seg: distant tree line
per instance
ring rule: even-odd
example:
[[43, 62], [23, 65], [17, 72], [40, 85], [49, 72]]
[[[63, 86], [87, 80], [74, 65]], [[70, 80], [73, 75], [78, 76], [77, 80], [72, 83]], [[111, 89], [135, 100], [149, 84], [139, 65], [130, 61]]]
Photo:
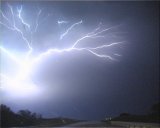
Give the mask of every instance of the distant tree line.
[[136, 122], [147, 122], [160, 123], [160, 103], [159, 103], [152, 105], [152, 106], [149, 111], [148, 114], [142, 115], [134, 115], [127, 113], [122, 113], [117, 117], [116, 117], [111, 120], [120, 121], [129, 121], [133, 122], [131, 121]]
[[39, 114], [30, 112], [29, 110], [21, 110], [17, 113], [13, 112], [10, 108], [5, 105], [1, 104], [0, 107], [0, 126], [3, 127], [7, 127], [22, 126], [32, 126], [38, 123], [42, 118], [43, 117]]

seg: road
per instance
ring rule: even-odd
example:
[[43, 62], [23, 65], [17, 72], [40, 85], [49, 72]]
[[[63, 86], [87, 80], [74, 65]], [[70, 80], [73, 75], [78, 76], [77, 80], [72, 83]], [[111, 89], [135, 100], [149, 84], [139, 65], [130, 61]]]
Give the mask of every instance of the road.
[[114, 126], [110, 124], [105, 122], [95, 121], [87, 121], [83, 122], [80, 122], [68, 125], [64, 126], [65, 128], [74, 127], [84, 127], [82, 128], [89, 127], [101, 127], [114, 128], [126, 128], [124, 127], [118, 126]]

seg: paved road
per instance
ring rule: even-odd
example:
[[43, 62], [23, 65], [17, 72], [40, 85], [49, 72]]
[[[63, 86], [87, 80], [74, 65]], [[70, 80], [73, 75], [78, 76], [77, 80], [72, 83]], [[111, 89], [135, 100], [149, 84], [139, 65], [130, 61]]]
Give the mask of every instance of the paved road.
[[114, 128], [124, 128], [126, 127], [115, 126], [111, 125], [108, 123], [97, 121], [87, 121], [85, 122], [80, 122], [68, 125], [64, 126], [65, 128], [74, 127], [84, 127], [82, 128], [89, 127], [101, 127]]

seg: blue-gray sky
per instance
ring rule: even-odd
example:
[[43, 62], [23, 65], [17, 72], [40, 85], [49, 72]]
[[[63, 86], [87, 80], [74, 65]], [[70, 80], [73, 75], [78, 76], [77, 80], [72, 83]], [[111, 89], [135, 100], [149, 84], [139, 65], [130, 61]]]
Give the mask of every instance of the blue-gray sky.
[[[40, 113], [46, 117], [51, 117], [62, 116], [81, 119], [102, 119], [109, 116], [116, 116], [123, 112], [127, 112], [135, 114], [140, 114], [147, 113], [152, 104], [158, 102], [159, 98], [159, 25], [159, 11], [158, 2], [104, 2], [57, 2], [51, 1], [33, 2], [8, 2], [12, 6], [15, 13], [16, 13], [17, 8], [23, 7], [22, 13], [25, 19], [34, 29], [37, 14], [39, 9], [43, 9], [40, 18], [40, 22], [42, 21], [33, 37], [33, 55], [35, 56], [42, 52], [43, 52], [50, 48], [57, 48], [61, 49], [70, 47], [73, 43], [75, 41], [86, 33], [95, 29], [100, 22], [106, 27], [117, 26], [111, 30], [105, 33], [106, 38], [91, 40], [78, 45], [78, 47], [96, 46], [101, 42], [111, 42], [124, 41], [126, 42], [122, 45], [112, 49], [103, 49], [101, 52], [108, 54], [118, 53], [122, 55], [116, 58], [117, 61], [112, 61], [97, 57], [85, 51], [81, 52], [76, 51], [72, 52], [56, 53], [47, 57], [34, 66], [30, 78], [36, 85], [44, 89], [42, 95], [19, 98], [15, 98], [7, 97], [8, 93], [1, 91], [4, 98], [3, 102], [16, 111], [20, 109], [28, 109]], [[1, 24], [0, 29], [2, 30], [1, 37], [1, 46], [15, 53], [19, 56], [28, 50], [25, 44], [19, 35], [15, 32], [8, 30]], [[3, 73], [14, 75], [17, 66], [2, 52], [2, 61], [3, 65], [1, 69]], [[63, 41], [59, 41], [60, 35], [69, 27], [74, 23], [81, 20], [84, 22], [81, 25], [76, 27], [72, 32], [67, 35]], [[2, 2], [1, 9], [6, 15], [10, 17], [9, 9], [6, 2]], [[58, 25], [57, 21], [66, 20], [69, 23]], [[22, 30], [27, 28], [23, 26], [19, 26]], [[31, 37], [27, 34], [26, 35], [29, 39]]]

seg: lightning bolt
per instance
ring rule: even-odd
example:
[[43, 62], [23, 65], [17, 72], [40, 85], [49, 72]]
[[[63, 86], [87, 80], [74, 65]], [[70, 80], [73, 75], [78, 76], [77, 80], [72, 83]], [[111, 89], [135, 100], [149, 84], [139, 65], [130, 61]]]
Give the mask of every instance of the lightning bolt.
[[65, 21], [61, 20], [62, 21], [58, 21], [56, 22], [60, 25], [63, 24], [67, 24], [68, 22], [69, 21]]
[[0, 47], [0, 51], [5, 53], [6, 54], [14, 61], [19, 64], [21, 63], [21, 62], [15, 55], [4, 48], [2, 47]]
[[11, 24], [9, 19], [5, 16], [3, 12], [0, 10], [0, 12], [3, 18], [10, 24]]
[[47, 14], [46, 17], [43, 17], [43, 20], [40, 22], [39, 18], [40, 19], [41, 12], [42, 14], [42, 9], [39, 9], [38, 13], [37, 14], [36, 23], [34, 33], [37, 32], [38, 26], [44, 22], [46, 19], [47, 21], [47, 19], [50, 15], [51, 14]]
[[[30, 50], [32, 50], [32, 48], [29, 41], [24, 35], [24, 34], [16, 25], [15, 21], [15, 17], [12, 6], [8, 4], [8, 6], [11, 12], [13, 22], [12, 26], [10, 26], [6, 24], [1, 21], [0, 20], [0, 24], [7, 28], [8, 29], [12, 31], [16, 31], [16, 32], [20, 33], [21, 36], [24, 41], [27, 45]], [[6, 20], [9, 21], [9, 20], [1, 10], [2, 17]], [[23, 19], [20, 14], [20, 19], [22, 19], [21, 22], [22, 20], [22, 24], [24, 24], [25, 23]], [[21, 10], [20, 13], [21, 15]]]
[[42, 11], [41, 9], [40, 9], [37, 15], [36, 22], [35, 31], [33, 32], [37, 32], [37, 30], [39, 23], [39, 18]]
[[60, 37], [60, 39], [64, 39], [62, 38], [67, 35], [69, 32], [70, 31], [76, 26], [82, 23], [82, 20], [70, 26]]
[[[32, 44], [32, 39], [30, 40], [26, 37], [23, 31], [17, 27], [16, 22], [15, 15], [12, 6], [8, 4], [8, 6], [10, 10], [12, 18], [12, 20], [10, 20], [0, 9], [0, 12], [2, 16], [3, 19], [7, 21], [7, 24], [5, 21], [5, 23], [0, 20], [0, 24], [6, 28], [12, 31], [15, 31], [21, 35], [21, 37], [26, 45], [28, 49], [27, 53], [25, 53], [25, 57], [24, 59], [20, 59], [19, 57], [15, 55], [5, 48], [1, 46], [0, 47], [1, 52], [3, 52], [6, 54], [13, 60], [17, 63], [19, 64], [19, 69], [15, 75], [14, 77], [8, 77], [7, 75], [1, 74], [0, 75], [1, 79], [4, 79], [10, 82], [7, 82], [11, 84], [16, 83], [18, 83], [18, 86], [20, 86], [21, 81], [26, 80], [32, 70], [33, 65], [37, 65], [39, 61], [43, 60], [44, 58], [48, 56], [53, 55], [53, 53], [60, 53], [77, 51], [81, 52], [82, 51], [86, 51], [97, 57], [102, 58], [108, 59], [114, 61], [112, 60], [116, 60], [113, 56], [104, 54], [100, 54], [98, 51], [102, 49], [106, 49], [110, 47], [114, 47], [124, 43], [124, 41], [114, 42], [109, 43], [102, 45], [101, 45], [94, 47], [77, 47], [81, 42], [85, 42], [86, 39], [95, 40], [93, 39], [100, 38], [104, 38], [105, 36], [104, 34], [110, 30], [118, 26], [115, 26], [107, 28], [102, 29], [102, 23], [101, 23], [92, 31], [79, 38], [74, 42], [72, 46], [68, 48], [62, 49], [51, 48], [41, 53], [36, 56], [32, 57], [31, 56], [34, 51], [34, 50], [31, 44]], [[18, 18], [21, 21], [22, 25], [26, 26], [29, 29], [30, 33], [33, 33], [33, 31], [31, 31], [31, 25], [24, 20], [22, 16], [23, 9], [22, 6], [19, 8], [17, 8], [17, 12]], [[62, 40], [66, 35], [67, 37], [68, 33], [72, 31], [72, 29], [79, 25], [81, 25], [83, 23], [81, 19], [80, 21], [73, 24], [62, 34], [60, 36], [60, 40]], [[39, 10], [37, 14], [36, 23], [36, 25], [34, 27], [34, 32], [37, 32], [38, 28], [40, 23], [39, 22], [40, 16], [42, 12], [42, 10]], [[69, 23], [65, 21], [58, 21], [58, 24], [67, 23]], [[116, 53], [112, 54], [116, 56], [121, 56], [120, 54]], [[47, 16], [43, 21], [47, 19], [48, 15]], [[9, 22], [12, 21], [12, 23]]]
[[30, 29], [30, 25], [24, 21], [21, 15], [22, 11], [22, 5], [19, 10], [17, 7], [18, 17], [21, 21], [22, 23], [22, 24], [28, 27], [28, 29]]

